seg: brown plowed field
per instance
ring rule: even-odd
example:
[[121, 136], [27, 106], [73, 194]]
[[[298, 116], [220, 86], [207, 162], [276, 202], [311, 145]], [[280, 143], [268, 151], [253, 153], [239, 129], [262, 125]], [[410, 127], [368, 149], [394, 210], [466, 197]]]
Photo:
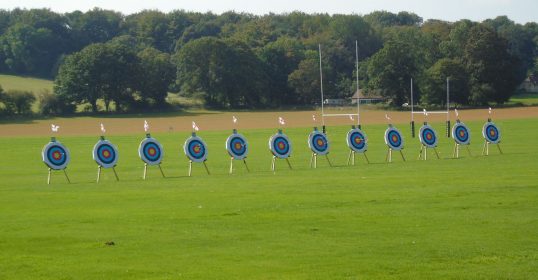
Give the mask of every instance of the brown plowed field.
[[[311, 115], [316, 114], [318, 127], [321, 121], [320, 112], [308, 111], [275, 111], [273, 112], [188, 112], [180, 116], [146, 117], [93, 117], [59, 118], [43, 120], [39, 120], [10, 124], [0, 124], [0, 137], [37, 136], [50, 135], [50, 123], [61, 126], [59, 135], [67, 136], [90, 135], [100, 134], [100, 122], [105, 125], [108, 135], [121, 135], [139, 133], [143, 132], [143, 119], [149, 120], [151, 132], [190, 131], [192, 121], [195, 121], [201, 130], [225, 130], [233, 128], [232, 118], [234, 114], [239, 120], [237, 129], [272, 128], [278, 127], [278, 117], [282, 116], [286, 121], [286, 127], [305, 127], [314, 125]], [[410, 112], [404, 112], [373, 110], [361, 110], [361, 123], [365, 125], [386, 123], [385, 116], [387, 112], [392, 119], [392, 123], [408, 123], [410, 119]], [[538, 118], [538, 107], [520, 107], [512, 108], [495, 109], [492, 116], [494, 120], [507, 119], [530, 118]], [[480, 120], [486, 120], [488, 116], [487, 109], [460, 110], [460, 117], [463, 121]], [[343, 125], [356, 123], [346, 117], [326, 118], [326, 125]], [[442, 115], [430, 115], [427, 121], [434, 122], [446, 121], [446, 115]], [[423, 121], [423, 115], [415, 115], [415, 120], [419, 123]], [[329, 113], [348, 113], [353, 111], [347, 110], [345, 111], [333, 111]], [[453, 121], [456, 117], [452, 111], [449, 118]]]

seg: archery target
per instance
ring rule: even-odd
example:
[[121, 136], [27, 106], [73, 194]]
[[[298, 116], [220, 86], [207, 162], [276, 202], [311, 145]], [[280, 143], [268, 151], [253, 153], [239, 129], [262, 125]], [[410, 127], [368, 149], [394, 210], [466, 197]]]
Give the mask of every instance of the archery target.
[[50, 142], [45, 145], [42, 151], [42, 158], [44, 163], [50, 168], [54, 170], [61, 170], [66, 168], [70, 160], [70, 156], [69, 151], [64, 145], [59, 142]]
[[277, 133], [270, 137], [269, 142], [269, 148], [273, 155], [277, 157], [282, 159], [287, 158], [291, 155], [292, 148], [291, 143], [286, 135], [282, 133]]
[[308, 145], [312, 152], [317, 154], [320, 155], [325, 155], [329, 153], [329, 142], [327, 136], [323, 133], [317, 130], [310, 133], [308, 139]]
[[111, 168], [115, 166], [118, 160], [118, 151], [116, 147], [110, 141], [106, 140], [99, 140], [95, 145], [93, 149], [93, 158], [97, 164], [105, 168]]
[[435, 148], [437, 145], [438, 139], [435, 131], [430, 125], [426, 124], [420, 128], [419, 135], [420, 142], [425, 146], [429, 148]]
[[403, 149], [404, 143], [403, 139], [399, 130], [394, 127], [389, 127], [385, 132], [385, 142], [387, 146], [393, 150], [397, 151]]
[[470, 139], [471, 137], [469, 128], [463, 123], [459, 122], [454, 125], [452, 129], [452, 136], [456, 143], [462, 145], [469, 145], [470, 143]]
[[232, 157], [236, 160], [241, 160], [246, 158], [248, 154], [248, 144], [246, 139], [243, 135], [236, 133], [232, 133], [227, 139], [225, 144], [226, 149], [231, 157]]
[[163, 156], [163, 149], [161, 144], [155, 139], [151, 137], [148, 137], [141, 141], [138, 152], [140, 157], [143, 161], [149, 165], [157, 165], [161, 163]]
[[365, 152], [367, 149], [367, 139], [366, 135], [362, 132], [362, 130], [358, 128], [355, 128], [350, 130], [347, 134], [346, 140], [348, 147], [352, 150], [356, 152], [361, 153]]
[[486, 122], [483, 127], [482, 134], [486, 141], [492, 144], [496, 144], [500, 142], [501, 136], [499, 128], [492, 122]]
[[207, 156], [207, 150], [205, 142], [199, 137], [197, 136], [192, 136], [186, 140], [183, 147], [185, 155], [192, 161], [195, 162], [203, 162], [206, 160]]

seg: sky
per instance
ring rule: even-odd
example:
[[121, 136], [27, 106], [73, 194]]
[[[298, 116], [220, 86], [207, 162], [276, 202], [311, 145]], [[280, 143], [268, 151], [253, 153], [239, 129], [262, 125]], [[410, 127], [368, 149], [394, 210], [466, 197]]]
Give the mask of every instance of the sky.
[[86, 11], [95, 7], [119, 11], [125, 14], [130, 14], [146, 9], [156, 9], [166, 12], [178, 9], [189, 11], [204, 12], [210, 11], [217, 14], [227, 11], [244, 12], [260, 15], [271, 13], [282, 13], [296, 11], [310, 13], [351, 14], [364, 15], [377, 10], [383, 10], [396, 13], [400, 11], [414, 12], [425, 20], [430, 19], [439, 19], [453, 22], [462, 19], [470, 19], [474, 21], [482, 21], [489, 18], [494, 18], [504, 14], [517, 23], [538, 22], [538, 0], [429, 0], [311, 0], [213, 0], [142, 0], [130, 1], [96, 0], [91, 1], [77, 0], [1, 0], [0, 9], [27, 8], [48, 8], [57, 12], [70, 12], [75, 10]]

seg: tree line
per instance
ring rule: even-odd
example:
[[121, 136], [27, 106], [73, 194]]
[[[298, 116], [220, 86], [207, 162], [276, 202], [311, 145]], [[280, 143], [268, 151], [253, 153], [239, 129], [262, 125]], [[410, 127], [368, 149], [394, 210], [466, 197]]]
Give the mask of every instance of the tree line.
[[[322, 46], [322, 62], [325, 90], [332, 98], [349, 98], [355, 91], [354, 79], [358, 75], [361, 87], [369, 93], [386, 97], [395, 106], [409, 101], [409, 80], [414, 78], [417, 97], [421, 103], [442, 105], [445, 101], [445, 80], [450, 77], [453, 100], [462, 105], [479, 105], [506, 102], [526, 76], [538, 75], [538, 24], [533, 22], [520, 25], [503, 16], [479, 22], [464, 20], [449, 22], [438, 20], [423, 21], [418, 15], [407, 12], [394, 13], [379, 11], [364, 15], [337, 15], [300, 13], [256, 15], [231, 12], [221, 14], [188, 12], [181, 10], [164, 13], [152, 9], [130, 15], [97, 8], [86, 12], [56, 13], [47, 9], [25, 9], [0, 10], [0, 72], [54, 78], [54, 93], [41, 99], [50, 101], [51, 112], [72, 112], [76, 105], [89, 104], [92, 111], [137, 111], [165, 107], [167, 92], [177, 92], [183, 96], [203, 98], [207, 106], [218, 108], [271, 108], [283, 106], [308, 105], [319, 102], [319, 62], [318, 45]], [[355, 39], [359, 43], [359, 72], [355, 72]]]

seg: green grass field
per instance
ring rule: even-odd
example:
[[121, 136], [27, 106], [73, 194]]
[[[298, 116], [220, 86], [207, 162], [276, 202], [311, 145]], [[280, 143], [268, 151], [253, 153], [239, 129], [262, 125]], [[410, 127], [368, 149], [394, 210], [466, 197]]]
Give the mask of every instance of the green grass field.
[[31, 91], [37, 94], [44, 89], [52, 92], [53, 86], [53, 82], [49, 80], [37, 78], [17, 76], [10, 75], [0, 74], [0, 86], [5, 90], [20, 90]]
[[[60, 141], [69, 147], [72, 157], [68, 172], [73, 183], [67, 184], [61, 172], [54, 172], [51, 185], [46, 185], [47, 170], [40, 157], [41, 148], [49, 141], [48, 137], [26, 138], [0, 138], [3, 154], [0, 176], [0, 279], [403, 279], [533, 279], [538, 277], [538, 164], [536, 119], [497, 121], [503, 132], [503, 156], [493, 146], [489, 157], [480, 156], [482, 145], [481, 122], [469, 123], [473, 136], [471, 157], [462, 149], [462, 159], [451, 159], [453, 140], [441, 137], [438, 149], [443, 159], [437, 160], [431, 153], [427, 162], [417, 160], [419, 140], [411, 138], [408, 127], [400, 126], [405, 138], [407, 163], [395, 153], [393, 164], [384, 163], [386, 148], [382, 140], [385, 125], [363, 127], [369, 138], [369, 165], [358, 155], [356, 166], [346, 166], [347, 152], [344, 139], [348, 127], [329, 127], [328, 135], [332, 142], [330, 157], [335, 167], [330, 168], [321, 157], [316, 170], [308, 168], [310, 155], [306, 142], [310, 128], [285, 130], [295, 146], [291, 160], [294, 170], [288, 170], [284, 161], [278, 161], [276, 175], [271, 172], [267, 139], [276, 130], [257, 130], [241, 131], [250, 141], [249, 173], [237, 162], [235, 175], [227, 175], [229, 160], [223, 144], [230, 131], [198, 133], [208, 144], [208, 165], [212, 174], [207, 176], [201, 164], [194, 165], [193, 177], [187, 177], [188, 162], [181, 149], [188, 133], [155, 134], [166, 150], [163, 168], [168, 178], [161, 178], [156, 167], [149, 169], [148, 181], [141, 180], [143, 165], [137, 154], [137, 146], [143, 135], [108, 136], [120, 149], [118, 172], [121, 182], [115, 182], [111, 170], [105, 170], [100, 184], [95, 184], [96, 166], [91, 157], [91, 149], [99, 137], [59, 137]], [[445, 133], [443, 124], [434, 124], [439, 134]], [[112, 240], [115, 246], [104, 245]]]

